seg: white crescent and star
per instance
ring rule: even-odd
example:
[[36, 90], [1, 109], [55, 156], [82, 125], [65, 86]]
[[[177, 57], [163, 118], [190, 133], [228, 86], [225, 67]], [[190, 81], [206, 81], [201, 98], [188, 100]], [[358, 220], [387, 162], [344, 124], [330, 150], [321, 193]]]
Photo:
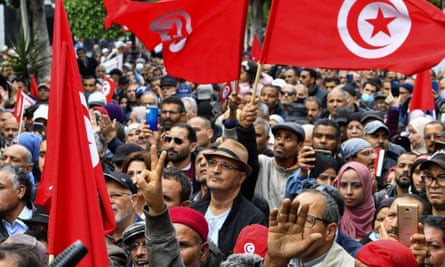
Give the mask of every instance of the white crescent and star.
[[411, 20], [406, 6], [402, 0], [381, 0], [372, 2], [352, 0], [345, 0], [342, 5], [338, 14], [337, 23], [338, 31], [341, 39], [347, 49], [357, 56], [366, 59], [375, 59], [387, 56], [395, 52], [404, 42], [410, 33], [411, 27]]

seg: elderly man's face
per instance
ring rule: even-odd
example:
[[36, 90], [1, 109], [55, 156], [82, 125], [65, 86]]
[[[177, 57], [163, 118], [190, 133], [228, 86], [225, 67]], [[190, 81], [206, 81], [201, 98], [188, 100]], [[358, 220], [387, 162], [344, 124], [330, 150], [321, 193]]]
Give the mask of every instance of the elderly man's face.
[[8, 164], [26, 169], [27, 171], [31, 171], [32, 170], [32, 166], [31, 159], [28, 159], [28, 154], [29, 156], [27, 149], [21, 145], [15, 144], [6, 148], [2, 155], [1, 160], [3, 164]]
[[119, 184], [111, 180], [107, 180], [106, 183], [107, 189], [114, 214], [115, 216], [116, 226], [120, 228], [125, 227], [131, 224], [132, 216], [135, 211], [133, 205], [133, 201], [132, 201], [134, 197], [130, 190], [123, 187]]
[[[327, 226], [323, 221], [316, 219], [315, 224], [311, 227], [304, 227], [303, 235], [308, 236], [313, 233], [319, 233], [323, 236], [315, 242], [299, 256], [303, 262], [307, 262], [320, 256], [327, 252], [327, 250], [331, 247], [335, 233], [330, 232]], [[315, 192], [303, 192], [296, 197], [299, 201], [301, 205], [309, 205], [307, 215], [313, 216], [324, 219], [325, 201], [324, 197], [320, 194]]]
[[15, 220], [17, 215], [14, 216], [13, 214], [16, 213], [20, 203], [26, 191], [26, 186], [20, 185], [15, 189], [12, 179], [12, 174], [8, 171], [2, 170], [0, 173], [0, 185], [3, 187], [0, 191], [0, 214], [2, 214], [2, 218], [7, 220], [10, 224], [14, 220]]

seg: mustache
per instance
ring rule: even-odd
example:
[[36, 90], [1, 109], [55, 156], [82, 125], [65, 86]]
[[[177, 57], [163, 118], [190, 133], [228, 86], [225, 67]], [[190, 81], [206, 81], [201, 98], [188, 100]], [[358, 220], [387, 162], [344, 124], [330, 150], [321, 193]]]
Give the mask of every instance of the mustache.
[[391, 233], [398, 236], [398, 229], [393, 227], [391, 227], [387, 232], [389, 235]]

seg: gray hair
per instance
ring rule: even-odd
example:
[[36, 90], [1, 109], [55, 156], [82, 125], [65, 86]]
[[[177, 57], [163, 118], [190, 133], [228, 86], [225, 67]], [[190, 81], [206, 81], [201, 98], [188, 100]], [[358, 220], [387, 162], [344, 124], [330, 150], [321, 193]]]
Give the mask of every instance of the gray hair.
[[220, 266], [223, 267], [254, 267], [259, 265], [257, 264], [263, 261], [261, 257], [255, 254], [247, 253], [243, 254], [233, 254], [229, 256], [226, 260], [222, 262]]
[[261, 118], [257, 118], [254, 123], [254, 126], [261, 125], [264, 127], [265, 132], [269, 137], [270, 129], [270, 124], [265, 120]]
[[184, 104], [185, 107], [189, 107], [191, 112], [197, 112], [198, 110], [198, 108], [197, 103], [195, 99], [191, 97], [183, 97], [182, 100]]
[[269, 116], [269, 108], [265, 103], [261, 102], [257, 102], [256, 104], [258, 108], [262, 113], [265, 117]]
[[5, 171], [11, 173], [8, 176], [13, 186], [13, 189], [16, 190], [18, 189], [20, 185], [24, 185], [26, 189], [24, 195], [22, 199], [26, 204], [31, 203], [31, 200], [33, 187], [31, 183], [30, 179], [26, 171], [22, 168], [10, 165], [11, 164], [2, 164], [4, 165], [0, 165], [0, 171]]
[[332, 196], [325, 192], [323, 192], [313, 189], [306, 189], [302, 192], [306, 192], [323, 195], [324, 201], [324, 208], [323, 219], [328, 222], [335, 222], [337, 225], [341, 218], [341, 216], [339, 210], [339, 208], [336, 202]]

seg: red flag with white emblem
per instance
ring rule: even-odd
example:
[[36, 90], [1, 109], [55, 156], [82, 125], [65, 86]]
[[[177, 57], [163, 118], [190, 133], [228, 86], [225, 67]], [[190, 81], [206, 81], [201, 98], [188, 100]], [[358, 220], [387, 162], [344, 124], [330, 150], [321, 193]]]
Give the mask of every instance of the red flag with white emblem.
[[48, 253], [57, 255], [78, 239], [89, 249], [87, 255], [75, 266], [109, 266], [106, 246], [105, 235], [113, 231], [115, 227], [115, 221], [108, 194], [92, 128], [85, 98], [82, 92], [82, 86], [73, 46], [68, 20], [63, 5], [63, 0], [57, 0], [55, 6], [53, 46], [53, 59], [51, 69], [51, 79], [47, 133], [47, 152], [41, 182], [38, 189], [36, 203], [43, 205], [49, 210], [48, 239]]
[[436, 64], [445, 57], [445, 15], [436, 7], [424, 0], [334, 0], [325, 5], [313, 0], [300, 0], [297, 5], [294, 0], [273, 0], [262, 50], [261, 63], [269, 63], [339, 69], [387, 69], [407, 74], [417, 73]]
[[103, 85], [102, 88], [103, 92], [106, 97], [107, 103], [109, 103], [111, 102], [114, 95], [115, 89], [117, 88], [118, 84], [113, 81], [113, 80], [106, 76], [105, 76], [103, 81]]
[[239, 79], [241, 58], [242, 54], [247, 11], [248, 0], [185, 0], [167, 0], [151, 3], [136, 2], [125, 0], [104, 0], [107, 13], [105, 24], [108, 28], [113, 23], [124, 25], [140, 39], [149, 50], [153, 50], [155, 46], [162, 42], [162, 52], [167, 72], [172, 76], [182, 78], [200, 84], [216, 83]]

